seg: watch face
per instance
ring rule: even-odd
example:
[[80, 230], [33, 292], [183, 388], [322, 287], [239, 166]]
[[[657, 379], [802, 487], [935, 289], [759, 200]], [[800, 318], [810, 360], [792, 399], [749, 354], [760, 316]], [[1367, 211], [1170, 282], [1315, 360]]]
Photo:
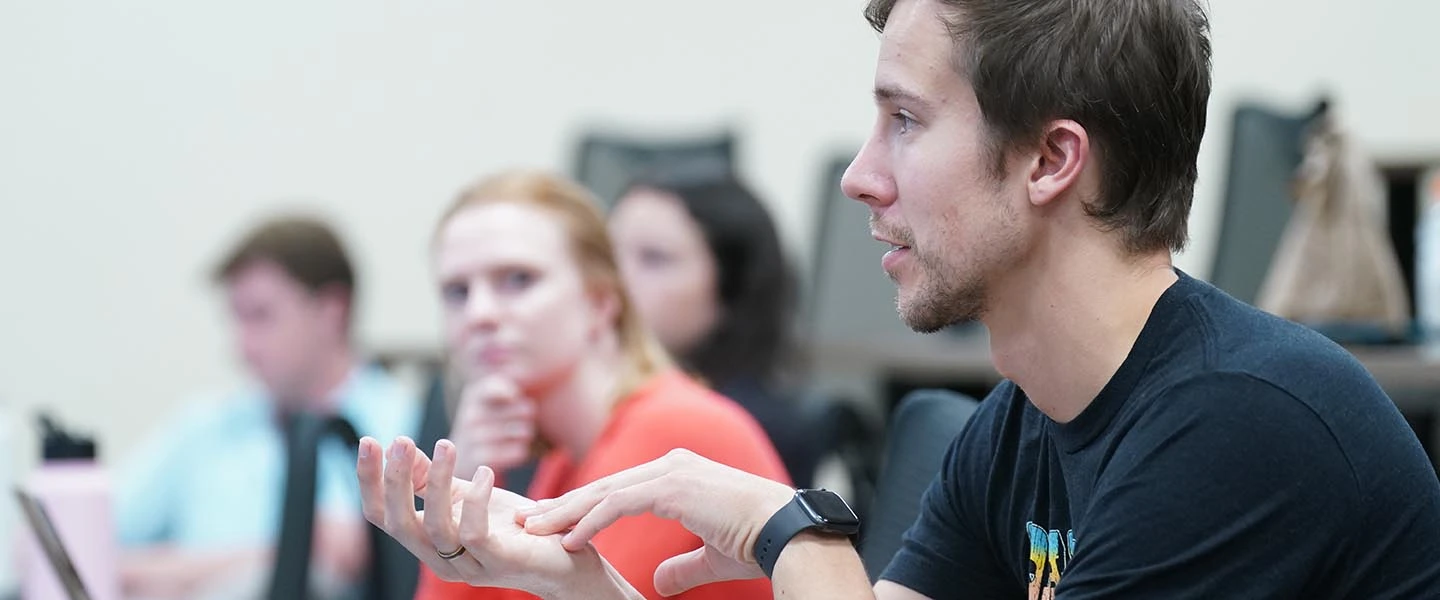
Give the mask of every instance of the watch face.
[[799, 496], [803, 505], [815, 520], [821, 524], [841, 530], [849, 530], [858, 528], [859, 520], [853, 511], [840, 496], [829, 490], [801, 490]]

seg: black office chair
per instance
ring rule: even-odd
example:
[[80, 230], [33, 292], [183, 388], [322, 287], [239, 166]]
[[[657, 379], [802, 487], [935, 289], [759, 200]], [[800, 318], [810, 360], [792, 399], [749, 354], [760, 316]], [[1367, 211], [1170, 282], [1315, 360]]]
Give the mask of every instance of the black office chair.
[[867, 517], [863, 521], [859, 547], [870, 580], [875, 581], [899, 549], [903, 535], [917, 518], [922, 495], [940, 471], [944, 454], [974, 413], [979, 403], [970, 397], [946, 390], [920, 390], [909, 394], [900, 401], [887, 430], [884, 464], [879, 474], [874, 501], [870, 504]]
[[732, 133], [727, 131], [716, 134], [685, 137], [649, 138], [594, 133], [585, 135], [577, 144], [572, 175], [597, 196], [608, 210], [634, 179], [658, 172], [673, 172], [679, 170], [734, 171], [736, 139]]
[[[817, 464], [837, 459], [844, 470], [844, 477], [850, 489], [849, 499], [852, 509], [863, 521], [868, 516], [880, 468], [884, 432], [880, 419], [862, 410], [856, 401], [844, 398], [817, 398], [803, 403], [803, 417], [816, 436]], [[803, 485], [804, 479], [797, 478], [796, 485]], [[812, 472], [808, 480], [813, 481], [817, 473]]]

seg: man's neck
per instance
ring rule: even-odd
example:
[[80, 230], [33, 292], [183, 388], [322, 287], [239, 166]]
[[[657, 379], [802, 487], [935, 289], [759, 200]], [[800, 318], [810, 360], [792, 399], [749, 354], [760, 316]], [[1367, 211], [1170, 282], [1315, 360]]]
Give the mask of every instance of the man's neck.
[[341, 400], [339, 393], [350, 377], [355, 367], [354, 353], [348, 347], [344, 347], [328, 354], [317, 365], [316, 374], [310, 387], [303, 395], [306, 410], [322, 414], [330, 414], [338, 411]]
[[1159, 297], [1177, 280], [1167, 252], [1126, 259], [1104, 243], [1085, 244], [1039, 252], [1028, 265], [1016, 270], [990, 290], [991, 305], [983, 320], [989, 331], [992, 357], [998, 371], [1022, 389], [1033, 404], [1056, 422], [1069, 422], [1086, 409], [1126, 360]]
[[537, 409], [537, 428], [548, 441], [566, 451], [573, 460], [579, 461], [585, 456], [603, 431], [610, 418], [616, 400], [615, 395], [623, 358], [617, 348], [608, 347], [604, 350], [587, 353], [576, 366], [561, 379], [542, 389], [533, 391]]

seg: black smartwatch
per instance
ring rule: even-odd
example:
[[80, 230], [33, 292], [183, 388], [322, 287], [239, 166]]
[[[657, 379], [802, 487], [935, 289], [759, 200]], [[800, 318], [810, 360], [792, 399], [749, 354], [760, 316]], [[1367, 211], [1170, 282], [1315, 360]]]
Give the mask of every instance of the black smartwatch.
[[774, 514], [762, 529], [753, 549], [758, 564], [767, 577], [771, 576], [780, 552], [793, 537], [802, 531], [813, 529], [826, 534], [853, 536], [858, 534], [860, 526], [859, 519], [848, 505], [838, 494], [824, 489], [803, 489], [797, 491], [792, 500]]

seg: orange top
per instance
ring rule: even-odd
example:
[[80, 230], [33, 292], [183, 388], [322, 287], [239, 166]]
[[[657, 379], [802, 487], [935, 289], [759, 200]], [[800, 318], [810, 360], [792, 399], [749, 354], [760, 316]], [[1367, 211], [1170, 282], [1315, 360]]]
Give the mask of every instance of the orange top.
[[[587, 456], [577, 464], [561, 451], [552, 451], [541, 459], [527, 495], [531, 498], [552, 498], [613, 473], [659, 458], [672, 449], [684, 448], [718, 462], [787, 484], [789, 480], [776, 451], [762, 429], [744, 409], [676, 371], [658, 375], [621, 402]], [[675, 521], [648, 515], [623, 517], [593, 538], [593, 544], [624, 578], [649, 600], [664, 598], [654, 590], [653, 573], [663, 560], [701, 547], [701, 541]], [[444, 582], [423, 566], [416, 600], [520, 600], [534, 597], [520, 591], [472, 587], [462, 583]], [[713, 583], [674, 597], [683, 600], [771, 600], [771, 583], [764, 579]]]

